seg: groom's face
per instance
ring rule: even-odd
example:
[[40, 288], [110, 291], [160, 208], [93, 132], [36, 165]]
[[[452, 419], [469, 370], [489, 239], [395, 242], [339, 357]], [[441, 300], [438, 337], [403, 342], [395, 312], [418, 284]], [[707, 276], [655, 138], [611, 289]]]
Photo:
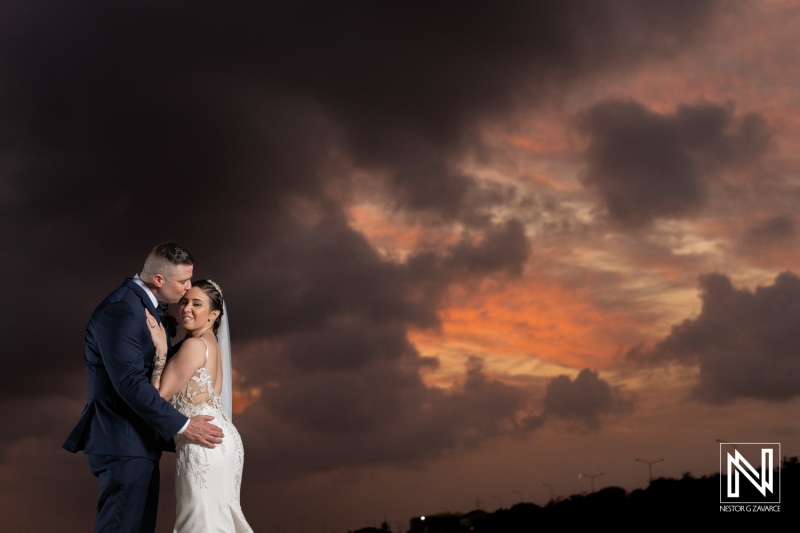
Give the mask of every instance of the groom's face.
[[177, 265], [171, 277], [165, 279], [159, 291], [159, 299], [168, 303], [177, 303], [180, 301], [191, 286], [191, 278], [193, 274], [193, 265]]

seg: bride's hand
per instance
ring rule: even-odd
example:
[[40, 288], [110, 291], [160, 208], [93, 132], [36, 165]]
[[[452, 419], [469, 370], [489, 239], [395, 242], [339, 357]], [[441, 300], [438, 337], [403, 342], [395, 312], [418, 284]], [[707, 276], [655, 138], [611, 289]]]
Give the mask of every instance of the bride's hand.
[[156, 354], [166, 354], [168, 350], [167, 337], [163, 324], [161, 324], [151, 315], [147, 309], [145, 309], [146, 319], [149, 331], [150, 331], [153, 342], [156, 348]]
[[166, 358], [168, 347], [166, 333], [163, 324], [159, 324], [155, 318], [145, 308], [147, 326], [151, 334], [151, 337], [155, 346], [155, 352], [153, 372], [151, 378], [151, 382], [158, 390], [160, 387], [160, 381], [166, 362]]

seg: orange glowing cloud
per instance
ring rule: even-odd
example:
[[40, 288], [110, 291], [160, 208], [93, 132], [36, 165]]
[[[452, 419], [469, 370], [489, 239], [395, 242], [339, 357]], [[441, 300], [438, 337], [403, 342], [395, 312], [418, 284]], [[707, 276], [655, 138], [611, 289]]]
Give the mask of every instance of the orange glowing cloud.
[[244, 387], [242, 384], [242, 376], [234, 370], [232, 376], [234, 385], [232, 393], [232, 409], [233, 413], [238, 414], [243, 412], [251, 405], [257, 402], [261, 396], [261, 387]]
[[358, 203], [349, 206], [348, 211], [349, 222], [351, 227], [363, 234], [374, 248], [390, 258], [401, 261], [406, 259], [413, 251], [423, 245], [428, 245], [432, 242], [439, 244], [455, 241], [455, 236], [444, 231], [437, 232], [430, 230], [425, 231], [421, 228], [410, 223], [399, 213], [390, 213], [378, 206], [366, 203]]
[[603, 309], [581, 292], [549, 276], [529, 277], [517, 281], [504, 283], [485, 280], [477, 290], [458, 287], [452, 290], [448, 306], [440, 312], [443, 327], [438, 331], [412, 331], [409, 336], [423, 355], [436, 355], [442, 362], [444, 373], [456, 373], [466, 355], [478, 355], [486, 361], [488, 370], [508, 375], [552, 373], [557, 368], [609, 368], [619, 361], [620, 350], [631, 340], [631, 334], [642, 331], [652, 319], [647, 312], [639, 313], [627, 306], [624, 313], [613, 309]]

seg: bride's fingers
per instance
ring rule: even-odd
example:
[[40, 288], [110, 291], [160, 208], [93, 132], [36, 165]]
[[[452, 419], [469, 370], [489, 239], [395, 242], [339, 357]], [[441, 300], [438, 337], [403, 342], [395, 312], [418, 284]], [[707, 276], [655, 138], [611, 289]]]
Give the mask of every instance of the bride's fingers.
[[157, 323], [157, 322], [148, 310], [145, 308], [146, 317], [146, 321], [148, 325], [151, 329], [154, 329]]
[[163, 322], [158, 324], [158, 322], [149, 311], [145, 307], [146, 318], [146, 322], [149, 328], [154, 330], [158, 326], [160, 326], [160, 330], [166, 335], [166, 331]]

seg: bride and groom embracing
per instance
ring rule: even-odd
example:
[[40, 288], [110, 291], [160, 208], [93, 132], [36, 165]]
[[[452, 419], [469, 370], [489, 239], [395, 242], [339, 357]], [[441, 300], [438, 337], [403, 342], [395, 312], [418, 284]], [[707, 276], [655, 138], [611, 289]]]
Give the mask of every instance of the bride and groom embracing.
[[[203, 531], [252, 532], [242, 513], [239, 499], [243, 462], [242, 440], [231, 422], [231, 380], [230, 345], [224, 301], [219, 286], [210, 280], [191, 283], [194, 259], [187, 251], [170, 242], [155, 247], [148, 256], [140, 274], [127, 280], [98, 306], [87, 325], [85, 359], [88, 382], [88, 401], [79, 422], [63, 446], [70, 452], [85, 451], [91, 472], [98, 478], [100, 492], [95, 525], [95, 532], [151, 532], [155, 530], [160, 479], [159, 460], [164, 449], [177, 451], [175, 532], [191, 533]], [[173, 349], [157, 310], [159, 301], [180, 304], [180, 318], [188, 337]]]

